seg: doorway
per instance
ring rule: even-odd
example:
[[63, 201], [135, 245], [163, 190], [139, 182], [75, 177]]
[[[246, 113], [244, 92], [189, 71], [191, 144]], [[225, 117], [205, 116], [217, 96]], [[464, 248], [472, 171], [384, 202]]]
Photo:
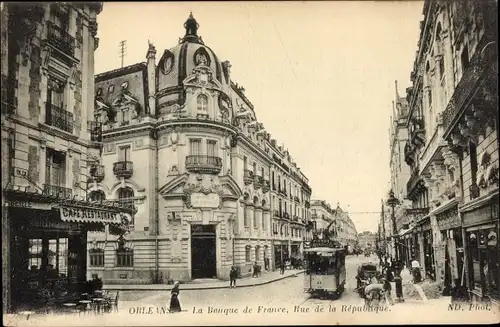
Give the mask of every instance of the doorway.
[[191, 261], [192, 277], [193, 279], [200, 278], [217, 278], [216, 236], [215, 225], [191, 225]]

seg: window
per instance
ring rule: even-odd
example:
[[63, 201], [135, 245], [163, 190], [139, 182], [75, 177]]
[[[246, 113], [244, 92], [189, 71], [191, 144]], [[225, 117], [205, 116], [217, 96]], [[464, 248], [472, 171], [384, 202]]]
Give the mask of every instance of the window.
[[468, 45], [464, 46], [460, 57], [461, 61], [462, 75], [463, 75], [469, 66], [469, 60]]
[[97, 202], [101, 202], [105, 200], [105, 194], [104, 192], [100, 190], [98, 190], [90, 192], [89, 197], [90, 200], [93, 201]]
[[29, 256], [30, 254], [29, 261], [29, 267], [33, 269], [33, 266], [37, 266], [37, 268], [40, 268], [41, 264], [42, 256], [42, 239], [30, 239], [29, 242]]
[[46, 184], [59, 187], [66, 187], [66, 170], [65, 153], [53, 150], [54, 149], [46, 148]]
[[260, 246], [256, 246], [255, 251], [255, 261], [260, 261]]
[[476, 184], [478, 167], [477, 149], [476, 145], [472, 142], [469, 142], [469, 152], [470, 160], [471, 172], [471, 176], [472, 184]]
[[89, 250], [89, 265], [93, 267], [103, 267], [104, 265], [104, 249], [94, 248]]
[[257, 174], [257, 163], [255, 162], [253, 162], [253, 169], [252, 167], [253, 171], [253, 175], [256, 176]]
[[261, 176], [264, 177], [265, 173], [265, 171], [263, 167], [261, 169]]
[[245, 248], [245, 262], [251, 262], [251, 246], [249, 245], [248, 244]]
[[218, 155], [217, 148], [217, 141], [213, 140], [207, 140], [207, 155], [212, 157], [216, 157]]
[[201, 153], [201, 140], [199, 139], [190, 139], [190, 154], [193, 155], [200, 155]]
[[114, 91], [114, 85], [109, 85], [108, 89], [108, 93], [113, 93]]
[[246, 206], [244, 209], [244, 226], [246, 227], [250, 227], [250, 223], [248, 210]]
[[55, 25], [64, 31], [68, 31], [69, 27], [69, 16], [68, 12], [66, 12], [59, 7], [58, 6], [54, 6], [53, 8], [52, 6], [51, 14], [54, 24]]
[[199, 94], [197, 98], [197, 107], [198, 111], [207, 112], [208, 110], [208, 97], [204, 94]]
[[120, 248], [116, 249], [116, 267], [133, 267], [134, 261], [134, 253], [133, 249], [126, 247], [122, 247], [124, 248]]
[[[119, 189], [118, 189], [117, 193], [118, 197], [118, 203], [120, 207], [129, 208], [133, 208], [134, 206], [134, 191], [129, 187], [123, 187]], [[132, 215], [132, 219], [131, 224], [132, 226], [134, 223], [134, 215]]]
[[126, 145], [128, 146], [123, 146], [119, 147], [118, 157], [118, 161], [130, 161], [130, 145]]
[[[253, 225], [254, 229], [258, 229], [258, 219], [256, 210], [254, 210], [253, 213]], [[254, 196], [253, 203], [255, 207], [258, 203], [258, 198], [256, 197], [255, 198]]]
[[125, 81], [121, 83], [121, 89], [124, 90], [128, 89], [129, 83], [128, 81]]
[[49, 80], [49, 83], [47, 87], [47, 95], [45, 111], [45, 120], [46, 124], [50, 125], [67, 132], [72, 133], [73, 131], [73, 114], [63, 109], [64, 107], [64, 87], [60, 85], [56, 82]]

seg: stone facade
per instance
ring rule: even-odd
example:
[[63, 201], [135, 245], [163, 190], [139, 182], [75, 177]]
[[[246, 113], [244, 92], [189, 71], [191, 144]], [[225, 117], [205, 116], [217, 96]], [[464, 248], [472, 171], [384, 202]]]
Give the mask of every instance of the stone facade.
[[499, 232], [498, 211], [498, 70], [496, 1], [472, 2], [425, 1], [424, 5], [420, 39], [411, 78], [413, 85], [407, 91], [409, 137], [404, 150], [405, 161], [411, 169], [407, 184], [407, 196], [412, 206], [401, 209], [401, 213], [410, 223], [408, 229], [402, 228], [398, 230], [405, 248], [416, 248], [410, 252], [418, 258], [426, 276], [437, 280], [450, 288], [455, 280], [468, 287], [471, 295], [478, 299], [488, 298], [494, 300], [500, 298], [497, 236]]
[[[89, 26], [95, 23], [96, 17], [101, 10], [101, 3], [71, 4], [46, 4], [2, 3], [1, 45], [2, 111], [2, 189], [49, 194], [63, 194], [74, 199], [85, 199], [88, 154], [91, 143], [86, 127], [89, 112], [84, 109], [93, 106], [93, 56], [96, 45], [96, 34], [89, 31]], [[2, 230], [3, 240], [3, 296], [4, 312], [9, 304], [10, 274], [10, 237], [11, 221], [3, 198]], [[47, 168], [47, 156], [57, 152], [61, 164], [57, 180]], [[80, 22], [79, 33], [75, 26]]]
[[251, 274], [255, 263], [271, 270], [276, 259], [276, 247], [288, 256], [300, 253], [309, 215], [308, 204], [311, 192], [307, 179], [294, 162], [288, 151], [274, 140], [257, 119], [253, 104], [247, 99], [243, 88], [232, 81], [229, 61], [222, 62], [197, 34], [197, 23], [191, 15], [185, 23], [186, 33], [177, 46], [164, 51], [157, 65], [155, 46], [149, 43], [145, 62], [95, 75], [95, 138], [102, 140], [102, 160], [97, 171], [103, 172], [89, 190], [93, 198], [136, 208], [131, 234], [126, 236], [126, 248], [130, 250], [129, 260], [117, 259], [117, 240], [101, 232], [90, 236], [89, 251], [103, 251], [104, 263], [89, 266], [89, 272], [101, 274], [108, 283], [166, 283], [175, 280], [186, 281], [197, 278], [211, 278], [228, 279], [230, 266], [235, 265], [242, 277]]
[[339, 205], [334, 209], [331, 208], [330, 204], [322, 200], [314, 200], [311, 205], [311, 213], [315, 226], [315, 230], [317, 233], [321, 233], [325, 231], [330, 233], [330, 235], [334, 237], [334, 239], [344, 246], [349, 246], [353, 247], [357, 245], [358, 239], [356, 228], [348, 213], [342, 210]]

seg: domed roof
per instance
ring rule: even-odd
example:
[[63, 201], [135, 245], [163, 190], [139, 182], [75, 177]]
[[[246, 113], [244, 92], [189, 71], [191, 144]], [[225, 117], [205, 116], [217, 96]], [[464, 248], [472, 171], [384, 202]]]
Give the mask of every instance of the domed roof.
[[202, 39], [198, 34], [199, 25], [191, 13], [184, 24], [185, 32], [184, 37], [179, 39], [179, 43], [175, 47], [165, 50], [158, 64], [158, 91], [175, 86], [182, 86], [185, 78], [192, 74], [193, 69], [202, 63], [213, 71], [214, 76], [221, 84], [226, 85], [229, 83], [229, 77], [227, 71], [214, 52], [209, 47], [205, 45]]

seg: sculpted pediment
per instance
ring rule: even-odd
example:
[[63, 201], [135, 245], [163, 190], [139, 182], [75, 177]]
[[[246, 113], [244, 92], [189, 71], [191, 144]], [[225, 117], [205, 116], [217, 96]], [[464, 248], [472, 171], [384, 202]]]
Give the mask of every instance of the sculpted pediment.
[[158, 191], [162, 196], [175, 195], [182, 195], [189, 198], [191, 194], [195, 193], [210, 194], [218, 194], [223, 199], [233, 199], [237, 200], [241, 195], [242, 191], [232, 177], [228, 176], [217, 176], [205, 174], [189, 174], [185, 173], [174, 177], [170, 180], [162, 187]]

